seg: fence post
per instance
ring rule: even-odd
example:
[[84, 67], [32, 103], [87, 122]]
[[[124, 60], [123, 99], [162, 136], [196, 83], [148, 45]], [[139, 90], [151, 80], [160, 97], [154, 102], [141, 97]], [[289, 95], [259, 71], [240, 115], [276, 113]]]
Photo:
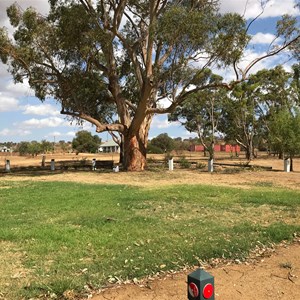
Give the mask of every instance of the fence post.
[[291, 159], [287, 158], [285, 159], [284, 160], [284, 171], [286, 172], [290, 172], [290, 160]]
[[173, 171], [174, 167], [173, 166], [173, 159], [172, 157], [169, 161], [169, 171]]
[[213, 172], [213, 159], [209, 159], [208, 162], [208, 172]]
[[55, 159], [51, 159], [51, 171], [55, 171]]
[[96, 159], [94, 159], [96, 158], [92, 159], [92, 169], [93, 171], [96, 170]]
[[44, 167], [45, 167], [45, 162], [46, 156], [44, 155], [42, 155], [42, 159], [41, 166]]
[[188, 299], [191, 300], [204, 300], [206, 299], [213, 300], [215, 299], [214, 292], [214, 278], [212, 275], [205, 271], [201, 269], [198, 269], [188, 275], [188, 281], [187, 279], [188, 288]]
[[6, 160], [5, 168], [6, 172], [10, 172], [10, 160]]

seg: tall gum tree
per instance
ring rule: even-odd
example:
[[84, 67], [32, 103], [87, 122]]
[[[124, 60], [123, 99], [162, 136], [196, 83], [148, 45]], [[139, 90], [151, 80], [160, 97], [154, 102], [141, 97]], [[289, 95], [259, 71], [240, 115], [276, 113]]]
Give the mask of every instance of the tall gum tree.
[[[207, 67], [214, 65], [223, 66], [234, 65], [237, 76], [237, 82], [245, 78], [249, 69], [263, 57], [254, 61], [244, 70], [237, 69], [237, 64], [249, 40], [245, 20], [237, 14], [219, 14], [217, 0], [104, 0], [100, 1], [80, 0], [49, 0], [50, 10], [48, 16], [42, 16], [32, 8], [23, 11], [17, 4], [10, 6], [7, 11], [11, 23], [15, 28], [14, 37], [10, 38], [4, 28], [0, 29], [0, 58], [7, 65], [16, 82], [21, 82], [26, 78], [40, 100], [50, 97], [61, 104], [61, 113], [73, 119], [88, 121], [95, 126], [97, 132], [108, 131], [117, 134], [121, 137], [123, 150], [123, 165], [125, 169], [131, 171], [144, 169], [146, 165], [146, 153], [149, 129], [154, 115], [169, 113], [182, 104], [192, 94], [212, 86], [209, 82], [203, 81], [203, 74]], [[287, 30], [283, 23], [280, 31], [290, 33], [282, 45], [269, 52], [266, 56], [274, 55], [289, 46], [296, 40], [295, 33]], [[160, 101], [166, 98], [170, 101], [169, 107], [163, 107]], [[230, 86], [225, 83], [219, 83], [218, 86]]]

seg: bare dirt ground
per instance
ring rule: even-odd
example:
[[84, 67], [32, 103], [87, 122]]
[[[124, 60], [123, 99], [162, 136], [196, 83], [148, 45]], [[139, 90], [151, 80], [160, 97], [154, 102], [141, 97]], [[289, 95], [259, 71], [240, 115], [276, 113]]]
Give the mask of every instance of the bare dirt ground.
[[[279, 246], [270, 253], [270, 257], [266, 257], [251, 263], [243, 264], [229, 264], [209, 269], [206, 270], [215, 277], [215, 299], [230, 300], [260, 300], [264, 299], [275, 300], [295, 300], [300, 299], [300, 240], [299, 242], [292, 245], [283, 245]], [[122, 285], [105, 290], [91, 299], [95, 300], [126, 300], [131, 299], [146, 300], [165, 300], [169, 299], [178, 300], [187, 299], [187, 276], [192, 270], [188, 270], [177, 274], [167, 275], [160, 279], [146, 280], [140, 284], [132, 284]]]
[[[58, 172], [48, 173], [37, 176], [30, 174], [0, 174], [1, 181], [14, 180], [67, 181], [93, 183], [124, 184], [149, 188], [166, 185], [187, 184], [201, 184], [231, 186], [248, 189], [258, 185], [263, 185], [300, 190], [300, 158], [293, 163], [295, 172], [287, 173], [283, 172], [283, 161], [272, 158], [258, 160], [252, 163], [262, 166], [272, 166], [272, 171], [261, 170], [257, 171], [241, 170], [237, 173], [231, 169], [218, 168], [218, 172], [211, 174], [205, 171], [176, 169], [172, 171], [151, 171], [132, 173], [121, 172], [117, 173], [109, 172]], [[254, 252], [246, 263], [232, 262], [217, 264], [212, 268], [207, 266], [207, 270], [215, 277], [215, 299], [226, 300], [251, 300], [255, 299], [284, 300], [300, 300], [300, 239], [298, 235], [292, 244], [283, 243], [272, 248], [266, 249], [262, 254], [260, 249]], [[95, 300], [127, 300], [132, 299], [145, 300], [187, 299], [187, 288], [186, 284], [187, 276], [192, 270], [185, 270], [176, 274], [165, 274], [159, 278], [147, 278], [139, 282], [116, 285], [98, 292], [91, 298]], [[40, 158], [28, 158], [10, 157], [12, 167], [16, 165], [36, 165], [40, 163]], [[81, 159], [81, 157], [68, 155], [69, 159]], [[66, 159], [66, 155], [54, 157], [58, 159]], [[117, 155], [111, 156], [105, 159], [117, 159]], [[239, 158], [230, 162], [241, 163]], [[7, 157], [3, 158], [3, 166]]]

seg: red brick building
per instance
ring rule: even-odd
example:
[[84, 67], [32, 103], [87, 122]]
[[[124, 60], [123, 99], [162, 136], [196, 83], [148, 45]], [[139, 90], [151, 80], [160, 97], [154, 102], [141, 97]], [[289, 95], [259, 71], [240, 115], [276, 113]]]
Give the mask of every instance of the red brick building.
[[[240, 146], [238, 145], [232, 145], [226, 144], [224, 145], [215, 145], [214, 147], [214, 151], [217, 152], [223, 152], [232, 153], [232, 152], [236, 153], [240, 153]], [[190, 151], [193, 152], [200, 152], [204, 151], [204, 146], [202, 145], [191, 145], [190, 147]]]

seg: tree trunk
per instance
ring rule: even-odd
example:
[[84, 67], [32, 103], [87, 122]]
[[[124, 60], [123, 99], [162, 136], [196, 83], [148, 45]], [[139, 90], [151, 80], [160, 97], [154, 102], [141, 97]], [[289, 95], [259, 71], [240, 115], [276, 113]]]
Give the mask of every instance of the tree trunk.
[[120, 149], [120, 153], [119, 162], [120, 164], [124, 165], [124, 137], [125, 136], [121, 135], [121, 140], [119, 145]]
[[145, 169], [146, 165], [146, 147], [144, 142], [139, 135], [137, 135], [130, 137], [126, 137], [125, 135], [124, 144], [124, 151], [123, 164], [124, 170], [129, 171], [141, 171]]
[[214, 146], [215, 144], [214, 139], [211, 143], [211, 145], [209, 147], [209, 160], [213, 160], [214, 158]]
[[251, 135], [248, 139], [248, 143], [246, 149], [246, 159], [250, 161], [252, 160], [254, 156], [253, 155], [254, 150], [253, 143], [253, 139]]
[[147, 116], [144, 120], [139, 129], [135, 134], [124, 134], [124, 143], [123, 145], [124, 149], [123, 164], [124, 170], [129, 171], [143, 171], [147, 164], [146, 159], [148, 139], [148, 135], [152, 118], [151, 116]]

